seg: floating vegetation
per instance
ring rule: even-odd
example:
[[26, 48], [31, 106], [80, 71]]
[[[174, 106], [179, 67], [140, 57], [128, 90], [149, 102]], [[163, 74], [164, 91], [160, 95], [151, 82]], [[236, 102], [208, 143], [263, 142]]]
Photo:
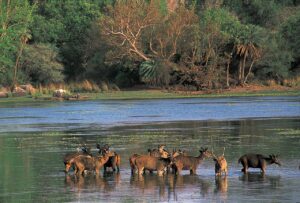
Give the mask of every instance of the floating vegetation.
[[300, 129], [285, 129], [284, 131], [276, 133], [279, 135], [299, 135], [300, 137]]

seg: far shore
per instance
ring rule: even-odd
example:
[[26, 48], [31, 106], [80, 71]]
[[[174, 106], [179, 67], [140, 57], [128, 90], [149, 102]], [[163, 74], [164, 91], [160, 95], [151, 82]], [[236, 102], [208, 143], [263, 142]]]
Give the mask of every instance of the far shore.
[[[227, 89], [218, 90], [196, 91], [177, 91], [173, 90], [151, 89], [129, 89], [118, 91], [112, 91], [96, 93], [80, 93], [79, 92], [80, 96], [78, 100], [126, 100], [149, 99], [165, 99], [188, 98], [208, 98], [231, 97], [261, 96], [300, 96], [300, 88], [292, 88], [280, 86], [273, 87], [265, 86], [249, 86], [245, 87], [239, 87]], [[35, 96], [28, 95], [20, 97], [16, 97], [0, 98], [0, 104], [11, 103], [17, 102], [18, 103], [26, 102], [43, 101], [66, 101], [63, 99], [58, 99], [51, 96], [53, 95], [43, 95]]]

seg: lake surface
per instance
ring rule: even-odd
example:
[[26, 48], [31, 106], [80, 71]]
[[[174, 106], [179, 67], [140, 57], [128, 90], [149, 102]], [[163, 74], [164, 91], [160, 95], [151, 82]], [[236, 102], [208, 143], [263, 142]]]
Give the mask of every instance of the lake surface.
[[[104, 101], [56, 102], [13, 103], [0, 106], [0, 202], [163, 202], [173, 201], [184, 202], [300, 202], [300, 196], [300, 149], [300, 97], [233, 97], [235, 98], [144, 100]], [[229, 176], [215, 179], [214, 172], [214, 164], [211, 159], [207, 159], [197, 168], [197, 175], [189, 175], [189, 171], [184, 171], [181, 176], [170, 174], [160, 177], [155, 174], [146, 174], [141, 177], [131, 175], [128, 159], [132, 153], [146, 154], [148, 148], [156, 148], [158, 144], [165, 144], [170, 151], [174, 148], [186, 149], [190, 154], [196, 156], [201, 146], [212, 148], [216, 154], [222, 154], [224, 146], [225, 154], [229, 167]], [[72, 170], [67, 176], [63, 171], [64, 167], [62, 159], [66, 153], [75, 152], [77, 147], [85, 144], [91, 147], [96, 154], [95, 143], [108, 143], [112, 149], [121, 155], [121, 170], [119, 174], [110, 172], [105, 174], [101, 171], [101, 175], [88, 174], [84, 177], [74, 175]], [[262, 175], [258, 169], [250, 169], [249, 173], [245, 175], [240, 171], [242, 167], [237, 163], [238, 157], [249, 152], [267, 154], [279, 154], [282, 166], [272, 165], [268, 166], [266, 174]]]

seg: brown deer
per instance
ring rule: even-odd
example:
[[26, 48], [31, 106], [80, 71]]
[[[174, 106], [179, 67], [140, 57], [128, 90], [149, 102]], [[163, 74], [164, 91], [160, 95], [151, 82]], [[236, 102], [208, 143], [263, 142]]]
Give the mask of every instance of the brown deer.
[[[154, 150], [148, 149], [149, 154], [147, 155], [152, 157], [168, 159], [169, 157], [169, 153], [163, 149], [160, 150], [160, 153], [159, 150], [157, 152], [159, 153], [154, 152], [155, 151], [158, 149], [152, 149]], [[140, 157], [142, 155], [136, 154], [134, 154], [130, 156], [129, 161], [131, 169], [131, 173], [133, 174], [136, 170], [136, 167], [135, 162], [136, 158]], [[150, 171], [151, 174], [152, 172], [152, 170], [148, 170]], [[153, 151], [154, 153], [152, 153]]]
[[247, 173], [248, 168], [260, 168], [263, 173], [265, 173], [265, 172], [267, 165], [274, 164], [274, 163], [280, 166], [282, 165], [278, 159], [278, 155], [274, 155], [274, 154], [267, 156], [266, 156], [259, 154], [245, 154], [239, 158], [238, 163], [241, 163], [243, 166], [242, 172]]
[[222, 176], [223, 171], [226, 177], [228, 173], [228, 169], [227, 162], [224, 155], [225, 150], [225, 146], [224, 148], [223, 153], [221, 156], [217, 156], [212, 152], [213, 159], [215, 163], [215, 175], [218, 176]]
[[170, 156], [168, 152], [164, 149], [165, 147], [165, 145], [158, 145], [158, 149], [148, 149], [148, 153], [150, 156], [157, 157], [168, 158]]
[[131, 173], [134, 174], [136, 170], [135, 163], [136, 158], [142, 156], [138, 154], [134, 154], [130, 156], [129, 161], [131, 169]]
[[103, 166], [109, 159], [110, 156], [114, 156], [114, 154], [110, 152], [109, 152], [107, 153], [106, 153], [102, 156], [95, 157], [85, 156], [84, 155], [78, 156], [70, 160], [70, 163], [74, 164], [76, 174], [80, 174], [84, 175], [84, 171], [86, 170], [91, 171], [95, 171], [97, 175]]
[[[115, 171], [119, 172], [120, 170], [121, 159], [120, 155], [115, 152], [114, 153], [113, 151], [114, 155], [110, 157], [108, 161], [104, 164], [104, 171], [108, 170], [106, 169], [108, 168], [112, 168], [113, 171]], [[99, 153], [103, 155], [104, 153], [108, 153], [109, 151], [110, 146], [106, 144], [102, 147], [98, 144], [97, 145], [98, 150], [99, 148]]]
[[145, 169], [146, 170], [153, 171], [157, 171], [158, 176], [159, 175], [163, 175], [166, 169], [171, 163], [171, 159], [169, 158], [160, 158], [147, 155], [140, 155], [142, 156], [138, 156], [135, 160], [135, 167], [137, 168], [139, 176], [140, 175], [142, 175]]
[[212, 155], [212, 153], [208, 151], [207, 147], [206, 149], [202, 148], [199, 150], [200, 154], [198, 157], [196, 157], [180, 155], [174, 158], [173, 159], [172, 161], [174, 165], [173, 167], [175, 171], [176, 174], [180, 174], [182, 170], [190, 170], [190, 174], [196, 174], [196, 170], [197, 168], [202, 162], [205, 158], [213, 156]]
[[65, 167], [65, 173], [68, 173], [71, 167], [73, 166], [74, 170], [75, 169], [73, 164], [69, 162], [71, 161], [69, 160], [73, 160], [72, 159], [77, 157], [78, 156], [87, 156], [92, 157], [92, 155], [89, 148], [88, 148], [84, 146], [84, 147], [81, 148], [82, 151], [77, 152], [73, 153], [67, 154], [64, 156], [63, 160]]

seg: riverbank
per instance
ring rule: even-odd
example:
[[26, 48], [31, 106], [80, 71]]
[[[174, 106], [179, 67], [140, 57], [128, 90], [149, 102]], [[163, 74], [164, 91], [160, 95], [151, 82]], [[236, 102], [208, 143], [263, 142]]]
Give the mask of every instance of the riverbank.
[[[80, 97], [79, 100], [119, 100], [142, 99], [155, 99], [190, 98], [204, 98], [225, 97], [266, 96], [295, 96], [300, 95], [300, 88], [292, 88], [280, 86], [273, 87], [265, 86], [251, 85], [253, 86], [231, 88], [229, 89], [218, 90], [200, 91], [176, 91], [172, 90], [150, 89], [128, 89], [120, 91], [113, 91], [97, 93], [80, 93]], [[52, 97], [52, 95], [46, 95], [33, 96], [29, 95], [21, 97], [16, 97], [0, 98], [0, 104], [15, 102], [21, 102], [44, 101], [63, 101]]]

